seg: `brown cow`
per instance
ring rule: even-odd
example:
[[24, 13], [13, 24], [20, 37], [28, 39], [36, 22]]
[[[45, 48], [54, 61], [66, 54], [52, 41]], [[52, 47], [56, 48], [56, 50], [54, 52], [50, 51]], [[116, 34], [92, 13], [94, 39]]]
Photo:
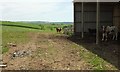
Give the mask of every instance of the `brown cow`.
[[56, 28], [57, 33], [58, 32], [61, 32], [62, 30], [62, 28]]

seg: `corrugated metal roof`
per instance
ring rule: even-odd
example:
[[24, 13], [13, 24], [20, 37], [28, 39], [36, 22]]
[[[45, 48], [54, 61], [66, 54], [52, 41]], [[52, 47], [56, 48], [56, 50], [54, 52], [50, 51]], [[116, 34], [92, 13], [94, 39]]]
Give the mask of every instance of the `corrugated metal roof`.
[[72, 2], [120, 2], [120, 0], [75, 0]]

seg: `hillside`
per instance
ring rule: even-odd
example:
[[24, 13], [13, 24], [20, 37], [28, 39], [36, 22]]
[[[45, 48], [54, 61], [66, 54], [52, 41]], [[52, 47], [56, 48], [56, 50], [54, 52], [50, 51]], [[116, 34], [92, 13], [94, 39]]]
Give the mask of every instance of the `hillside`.
[[26, 23], [39, 24], [73, 24], [73, 22], [55, 22], [43, 21], [19, 21], [25, 23]]

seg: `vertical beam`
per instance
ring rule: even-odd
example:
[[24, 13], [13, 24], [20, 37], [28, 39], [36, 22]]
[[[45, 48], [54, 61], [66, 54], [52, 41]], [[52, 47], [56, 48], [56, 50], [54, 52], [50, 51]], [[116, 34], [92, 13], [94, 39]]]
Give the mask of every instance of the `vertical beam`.
[[75, 20], [76, 22], [75, 18], [76, 20], [75, 13], [75, 6], [76, 8], [75, 3], [74, 1], [73, 5], [74, 11], [73, 12], [74, 18], [73, 22], [74, 20], [74, 36], [76, 33], [76, 25]]
[[81, 23], [82, 31], [82, 35], [81, 33], [82, 36], [80, 37], [84, 38], [84, 2], [82, 2], [82, 9], [81, 13], [82, 25]]
[[98, 32], [99, 28], [98, 30], [99, 26], [99, 4], [98, 0], [97, 0], [96, 13], [96, 44], [100, 43], [99, 42], [99, 30]]

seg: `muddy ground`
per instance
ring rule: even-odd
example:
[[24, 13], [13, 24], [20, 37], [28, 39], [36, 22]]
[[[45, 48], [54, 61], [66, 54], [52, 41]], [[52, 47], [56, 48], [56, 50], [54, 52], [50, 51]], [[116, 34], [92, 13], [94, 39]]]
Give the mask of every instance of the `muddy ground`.
[[[24, 44], [17, 45], [16, 47], [11, 47], [8, 52], [3, 55], [3, 62], [7, 64], [7, 67], [3, 68], [3, 70], [90, 70], [92, 69], [92, 65], [88, 63], [81, 57], [79, 52], [80, 50], [80, 46], [74, 42], [69, 40], [67, 36], [60, 34], [56, 34], [40, 33], [30, 33], [30, 35], [29, 35], [31, 38], [28, 43]], [[12, 55], [16, 50], [22, 50], [31, 51], [31, 54], [23, 57], [16, 57], [12, 59], [11, 57]]]
[[[6, 70], [49, 70], [53, 69], [58, 70], [71, 70], [69, 69], [73, 70], [77, 69], [82, 70], [91, 69], [91, 66], [85, 62], [85, 61], [80, 58], [79, 51], [79, 50], [72, 47], [75, 46], [71, 44], [73, 44], [73, 42], [68, 40], [67, 37], [68, 36], [63, 36], [60, 34], [57, 35], [44, 33], [44, 34], [39, 33], [35, 34], [32, 34], [31, 32], [30, 37], [31, 35], [31, 40], [27, 43], [26, 44], [18, 45], [15, 47], [11, 47], [8, 52], [3, 55], [3, 62], [7, 64], [7, 67], [3, 68]], [[12, 59], [11, 57], [12, 55], [16, 50], [18, 51], [22, 50], [31, 51], [31, 54], [27, 56], [21, 57], [16, 57]]]

